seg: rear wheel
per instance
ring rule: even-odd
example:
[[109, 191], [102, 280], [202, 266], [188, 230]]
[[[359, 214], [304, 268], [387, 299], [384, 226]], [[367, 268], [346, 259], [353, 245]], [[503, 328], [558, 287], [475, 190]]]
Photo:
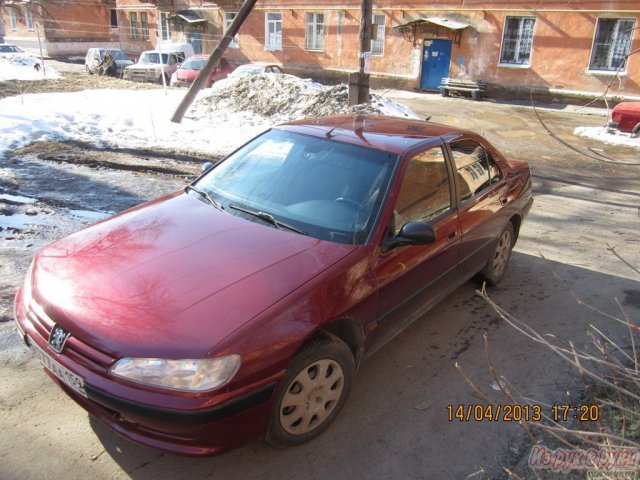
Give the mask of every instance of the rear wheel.
[[304, 346], [293, 359], [287, 369], [287, 373], [278, 389], [272, 413], [267, 439], [272, 444], [278, 446], [291, 446], [301, 444], [310, 440], [325, 430], [338, 414], [348, 398], [355, 374], [355, 365], [353, 356], [346, 344], [339, 339], [327, 336], [314, 339]]
[[509, 222], [502, 232], [495, 246], [490, 255], [484, 268], [480, 273], [480, 279], [484, 281], [489, 285], [496, 285], [502, 278], [506, 269], [514, 243], [514, 231], [512, 223]]

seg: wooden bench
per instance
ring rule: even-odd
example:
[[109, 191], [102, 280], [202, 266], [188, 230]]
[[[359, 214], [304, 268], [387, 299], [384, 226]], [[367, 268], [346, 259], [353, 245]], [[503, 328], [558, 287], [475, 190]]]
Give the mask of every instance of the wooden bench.
[[473, 100], [479, 100], [483, 95], [486, 89], [486, 85], [484, 82], [480, 81], [460, 80], [448, 78], [444, 78], [439, 89], [442, 96], [447, 97], [451, 91], [470, 93]]

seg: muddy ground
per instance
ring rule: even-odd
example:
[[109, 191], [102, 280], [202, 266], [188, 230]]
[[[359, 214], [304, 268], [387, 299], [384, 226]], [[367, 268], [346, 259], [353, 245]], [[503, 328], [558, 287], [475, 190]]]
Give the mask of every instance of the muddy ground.
[[[100, 218], [184, 186], [197, 173], [201, 159], [180, 157], [178, 152], [99, 151], [85, 144], [36, 144], [1, 158], [0, 162], [0, 281], [0, 425], [0, 478], [54, 478], [213, 478], [217, 479], [348, 478], [451, 479], [501, 477], [503, 466], [524, 462], [530, 447], [519, 427], [513, 422], [450, 422], [446, 407], [481, 403], [456, 370], [455, 363], [498, 403], [506, 403], [495, 390], [484, 352], [483, 334], [487, 333], [496, 368], [528, 402], [538, 404], [549, 414], [552, 404], [566, 401], [567, 390], [580, 399], [580, 380], [561, 361], [505, 324], [475, 293], [475, 283], [464, 285], [364, 364], [345, 409], [330, 429], [312, 443], [281, 451], [259, 442], [217, 458], [191, 459], [172, 456], [131, 444], [90, 418], [53, 384], [17, 337], [11, 318], [11, 299], [33, 254], [42, 246]], [[607, 313], [618, 313], [615, 297], [635, 320], [640, 321], [640, 276], [607, 248], [613, 248], [627, 263], [640, 267], [640, 167], [620, 164], [637, 162], [639, 153], [628, 148], [608, 147], [572, 135], [573, 127], [602, 124], [605, 114], [599, 109], [574, 110], [552, 105], [538, 113], [556, 135], [595, 158], [578, 154], [551, 138], [527, 106], [390, 91], [385, 94], [438, 121], [482, 132], [506, 154], [529, 161], [534, 175], [535, 204], [522, 230], [503, 283], [489, 292], [496, 302], [537, 330], [582, 344], [587, 343], [586, 328], [591, 323], [624, 342], [625, 331], [590, 310], [579, 307], [554, 274], [568, 282], [578, 295]], [[535, 478], [525, 467], [524, 476]]]

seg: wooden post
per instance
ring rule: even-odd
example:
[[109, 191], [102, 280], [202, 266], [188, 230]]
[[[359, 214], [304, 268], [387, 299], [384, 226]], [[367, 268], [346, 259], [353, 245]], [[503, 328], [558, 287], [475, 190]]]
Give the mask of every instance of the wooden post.
[[369, 99], [369, 74], [365, 72], [365, 53], [371, 51], [371, 47], [372, 11], [372, 0], [361, 0], [361, 10], [360, 39], [359, 71], [358, 94], [358, 104], [366, 103]]
[[238, 32], [241, 26], [252, 10], [258, 0], [245, 0], [239, 11], [218, 45], [209, 58], [207, 62], [194, 81], [174, 113], [171, 122], [180, 123], [186, 111], [195, 98], [199, 90], [201, 90], [206, 83], [211, 72], [213, 72], [218, 65], [221, 58], [233, 38]]

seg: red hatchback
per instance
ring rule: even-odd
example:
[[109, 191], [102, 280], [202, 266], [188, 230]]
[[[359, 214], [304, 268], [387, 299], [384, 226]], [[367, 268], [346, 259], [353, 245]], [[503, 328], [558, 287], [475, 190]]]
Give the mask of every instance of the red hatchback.
[[[171, 75], [170, 86], [177, 87], [187, 87], [191, 85], [209, 59], [209, 55], [199, 54], [190, 57]], [[233, 67], [228, 62], [225, 58], [221, 58], [218, 67], [211, 73], [207, 82], [207, 87], [211, 87], [215, 81], [220, 80], [224, 78], [233, 71]]]
[[617, 129], [623, 132], [631, 133], [634, 136], [640, 135], [640, 102], [622, 102], [614, 107], [611, 114], [612, 120], [608, 126], [613, 129]]
[[245, 144], [180, 191], [121, 213], [48, 246], [37, 254], [15, 299], [15, 317], [23, 339], [56, 382], [87, 411], [125, 437], [148, 446], [186, 455], [214, 455], [264, 436], [276, 445], [294, 445], [312, 439], [326, 428], [346, 403], [359, 363], [462, 284], [477, 274], [492, 285], [502, 278], [520, 228], [533, 200], [528, 164], [505, 158], [481, 136], [446, 126], [388, 117], [343, 116], [305, 120], [275, 127]]

